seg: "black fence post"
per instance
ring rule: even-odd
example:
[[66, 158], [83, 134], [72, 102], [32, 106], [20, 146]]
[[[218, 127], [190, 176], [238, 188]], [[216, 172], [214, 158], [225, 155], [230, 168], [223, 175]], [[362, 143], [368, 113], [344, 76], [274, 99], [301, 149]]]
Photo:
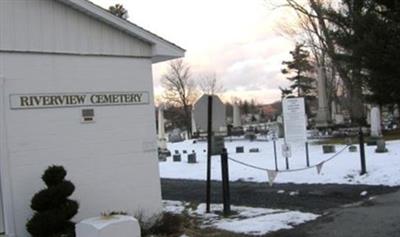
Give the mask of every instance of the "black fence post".
[[360, 152], [361, 166], [361, 170], [360, 175], [363, 175], [367, 173], [366, 168], [365, 150], [364, 143], [364, 137], [363, 132], [361, 127], [360, 126], [359, 133], [359, 140]]
[[310, 167], [309, 154], [309, 146], [308, 142], [305, 142], [306, 154], [306, 163], [307, 167]]
[[229, 216], [231, 211], [230, 204], [230, 198], [229, 179], [229, 175], [228, 160], [228, 156], [226, 148], [224, 148], [221, 155], [221, 161], [222, 177], [222, 181], [223, 201], [223, 210], [224, 216]]
[[276, 146], [276, 142], [277, 141], [273, 140], [274, 153], [275, 165], [275, 170], [278, 171], [278, 166], [277, 155]]

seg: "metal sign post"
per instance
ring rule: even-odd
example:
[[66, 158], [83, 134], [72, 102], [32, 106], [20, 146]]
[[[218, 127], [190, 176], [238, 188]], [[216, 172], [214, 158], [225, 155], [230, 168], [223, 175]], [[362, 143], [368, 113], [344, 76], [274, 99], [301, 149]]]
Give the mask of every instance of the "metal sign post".
[[286, 164], [286, 169], [289, 170], [289, 159], [287, 158], [291, 157], [291, 148], [289, 144], [285, 143], [283, 144], [282, 145], [282, 154], [284, 158], [285, 156]]
[[277, 131], [274, 129], [272, 132], [272, 138], [273, 142], [274, 154], [275, 166], [275, 170], [278, 171], [277, 153], [276, 148], [276, 141], [278, 140]]
[[307, 167], [310, 167], [309, 156], [309, 146], [308, 142], [305, 142], [306, 156], [306, 163]]
[[221, 157], [222, 180], [223, 206], [223, 210], [224, 216], [229, 216], [231, 211], [230, 204], [230, 198], [229, 179], [229, 175], [228, 160], [228, 156], [227, 151], [224, 147], [222, 150]]
[[360, 175], [363, 175], [367, 173], [366, 168], [365, 152], [364, 143], [364, 137], [363, 132], [361, 127], [360, 126], [359, 133], [359, 139], [360, 151], [361, 169]]
[[211, 188], [211, 165], [212, 145], [212, 104], [213, 99], [212, 96], [208, 96], [208, 113], [207, 140], [208, 144], [207, 155], [207, 171], [206, 192], [206, 212], [209, 213], [210, 211]]

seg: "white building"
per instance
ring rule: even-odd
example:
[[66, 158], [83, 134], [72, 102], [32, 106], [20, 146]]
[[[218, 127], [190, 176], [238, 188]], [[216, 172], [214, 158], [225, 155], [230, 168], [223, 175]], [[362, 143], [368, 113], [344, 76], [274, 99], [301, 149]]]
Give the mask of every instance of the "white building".
[[152, 64], [184, 56], [183, 49], [133, 24], [114, 16], [86, 0], [0, 0], [0, 176], [1, 180], [0, 231], [9, 236], [26, 237], [25, 223], [31, 216], [30, 201], [33, 195], [44, 187], [41, 176], [46, 168], [51, 164], [63, 165], [68, 171], [67, 178], [77, 186], [72, 198], [79, 201], [80, 209], [75, 221], [98, 215], [105, 211], [119, 210], [132, 213], [143, 211], [149, 216], [161, 210], [160, 184], [156, 150], [157, 146], [153, 99]]

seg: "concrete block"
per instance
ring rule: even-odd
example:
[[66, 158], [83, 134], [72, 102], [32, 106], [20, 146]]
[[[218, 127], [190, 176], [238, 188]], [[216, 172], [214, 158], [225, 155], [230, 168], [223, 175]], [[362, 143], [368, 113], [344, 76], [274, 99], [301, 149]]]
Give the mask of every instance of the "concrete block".
[[98, 217], [86, 219], [82, 221], [76, 225], [76, 236], [79, 237], [141, 237], [140, 227], [138, 221], [134, 218], [130, 216], [118, 215], [114, 215], [109, 217]]

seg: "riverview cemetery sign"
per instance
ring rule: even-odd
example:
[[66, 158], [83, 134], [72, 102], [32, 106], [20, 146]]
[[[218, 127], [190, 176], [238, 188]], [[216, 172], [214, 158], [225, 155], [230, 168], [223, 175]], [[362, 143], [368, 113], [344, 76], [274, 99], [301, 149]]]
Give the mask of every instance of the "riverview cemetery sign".
[[304, 98], [287, 98], [283, 100], [284, 129], [285, 133], [285, 139], [286, 143], [298, 143], [306, 141], [306, 120], [305, 107]]
[[91, 106], [121, 105], [128, 105], [149, 104], [149, 92], [92, 92], [90, 93], [59, 93], [37, 94], [10, 94], [10, 109], [24, 109], [47, 108], [74, 107]]

